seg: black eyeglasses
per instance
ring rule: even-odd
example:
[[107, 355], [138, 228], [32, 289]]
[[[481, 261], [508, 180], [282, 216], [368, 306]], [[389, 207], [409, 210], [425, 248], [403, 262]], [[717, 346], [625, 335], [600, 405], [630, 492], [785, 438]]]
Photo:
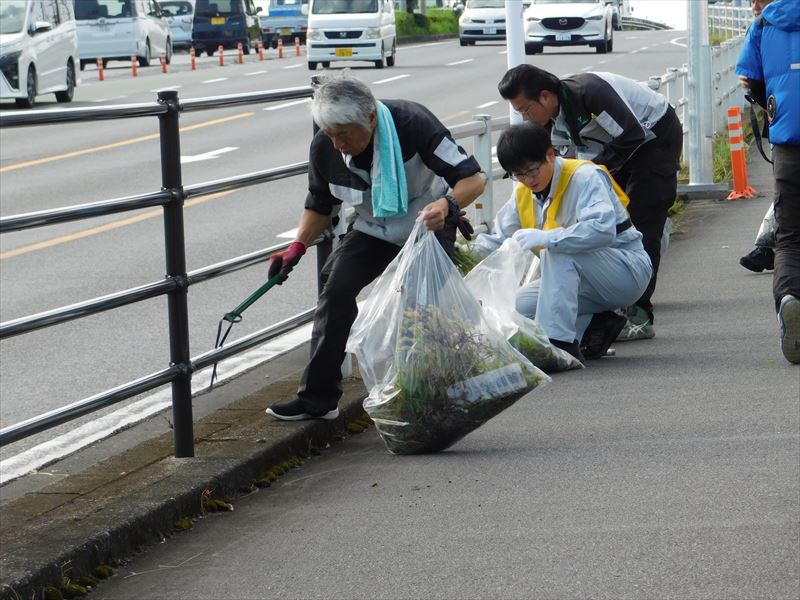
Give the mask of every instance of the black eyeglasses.
[[517, 173], [509, 173], [508, 175], [511, 180], [518, 182], [520, 182], [524, 179], [528, 179], [537, 177], [542, 167], [542, 163], [538, 166], [530, 168], [525, 171]]

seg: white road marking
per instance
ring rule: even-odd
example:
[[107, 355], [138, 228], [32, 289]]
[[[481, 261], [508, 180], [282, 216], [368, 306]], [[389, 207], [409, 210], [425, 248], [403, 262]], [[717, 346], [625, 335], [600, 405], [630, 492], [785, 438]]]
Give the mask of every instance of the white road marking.
[[201, 83], [207, 84], [210, 83], [214, 83], [224, 81], [228, 79], [227, 77], [221, 77], [223, 78], [218, 78], [202, 81]]
[[594, 66], [589, 65], [591, 66], [586, 66], [582, 68], [581, 67], [581, 71], [588, 71], [594, 68]]
[[305, 98], [297, 100], [277, 105], [263, 108], [263, 110], [267, 111], [271, 111], [293, 106], [305, 103], [311, 102], [311, 98]]
[[252, 76], [267, 73], [267, 71], [265, 70], [261, 70], [259, 71], [251, 72], [243, 74], [246, 76]]
[[684, 40], [687, 38], [684, 36], [676, 38], [675, 38], [669, 41], [670, 44], [676, 45], [684, 48], [689, 47], [684, 43], [680, 43], [679, 40]]
[[400, 75], [380, 80], [373, 82], [373, 85], [376, 85], [390, 82], [398, 80], [405, 78], [410, 77], [410, 74], [402, 74]]
[[276, 237], [280, 238], [291, 239], [295, 239], [299, 228], [295, 228], [278, 234], [277, 235]]
[[238, 150], [238, 147], [225, 147], [219, 149], [196, 155], [181, 156], [180, 163], [184, 164], [216, 159], [222, 154]]
[[446, 66], [453, 66], [468, 63], [474, 61], [474, 59], [470, 58], [471, 59], [466, 59], [449, 63], [446, 63], [445, 67]]
[[494, 101], [490, 101], [476, 106], [476, 108], [481, 109], [497, 104], [500, 101], [495, 100]]
[[298, 68], [304, 65], [301, 64], [297, 64], [295, 65], [291, 65], [283, 67], [283, 69], [291, 69]]
[[153, 89], [149, 91], [152, 93], [156, 93], [164, 91], [175, 90], [179, 89], [183, 86], [179, 85], [174, 85], [176, 86], [168, 86], [168, 87]]

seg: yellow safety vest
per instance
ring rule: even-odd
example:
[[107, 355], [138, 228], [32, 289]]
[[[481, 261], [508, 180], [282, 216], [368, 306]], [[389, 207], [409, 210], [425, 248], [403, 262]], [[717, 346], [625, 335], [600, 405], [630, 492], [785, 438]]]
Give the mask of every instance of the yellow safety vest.
[[[545, 221], [541, 229], [550, 230], [561, 226], [556, 219], [563, 198], [574, 173], [580, 165], [588, 163], [600, 168], [606, 172], [611, 180], [614, 191], [623, 206], [627, 207], [629, 198], [612, 177], [605, 166], [595, 164], [588, 160], [570, 159], [562, 159], [562, 166], [553, 197], [547, 212]], [[528, 187], [521, 183], [517, 183], [515, 191], [516, 197], [516, 206], [522, 228], [537, 228], [533, 193]]]

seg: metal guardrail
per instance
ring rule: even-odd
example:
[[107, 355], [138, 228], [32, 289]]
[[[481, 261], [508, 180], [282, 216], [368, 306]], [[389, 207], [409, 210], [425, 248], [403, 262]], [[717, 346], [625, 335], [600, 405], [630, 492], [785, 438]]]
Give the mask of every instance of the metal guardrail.
[[[266, 261], [272, 254], [286, 248], [291, 242], [283, 243], [186, 273], [183, 219], [183, 203], [190, 198], [265, 183], [306, 173], [309, 167], [307, 161], [187, 186], [182, 185], [178, 120], [181, 112], [311, 97], [312, 87], [297, 87], [271, 91], [220, 96], [180, 101], [176, 91], [159, 92], [157, 102], [96, 107], [0, 113], [0, 131], [4, 128], [153, 116], [158, 117], [160, 122], [162, 189], [155, 192], [0, 218], [0, 234], [157, 206], [164, 208], [167, 273], [165, 279], [70, 305], [0, 323], [1, 340], [167, 294], [170, 348], [169, 367], [0, 430], [0, 446], [4, 446], [169, 383], [172, 387], [173, 431], [176, 458], [194, 456], [191, 396], [191, 378], [193, 373], [265, 342], [312, 320], [314, 307], [216, 349], [191, 357], [188, 324], [188, 288], [192, 285]], [[492, 172], [491, 133], [508, 125], [508, 118], [491, 120], [487, 115], [478, 115], [474, 121], [450, 128], [454, 138], [474, 137], [474, 153], [485, 172]], [[316, 241], [318, 271], [332, 250], [334, 235], [341, 230], [328, 232]], [[493, 218], [491, 185], [476, 203], [477, 221], [484, 222]]]

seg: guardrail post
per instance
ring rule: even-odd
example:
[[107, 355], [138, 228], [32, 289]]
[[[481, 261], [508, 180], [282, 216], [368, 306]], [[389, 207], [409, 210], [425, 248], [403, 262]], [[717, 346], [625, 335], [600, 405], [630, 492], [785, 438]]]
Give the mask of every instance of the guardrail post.
[[482, 194], [475, 202], [478, 224], [485, 223], [490, 232], [493, 221], [493, 179], [491, 125], [491, 117], [485, 114], [473, 115], [473, 120], [483, 122], [484, 126], [483, 132], [475, 136], [474, 145], [474, 155], [484, 173], [487, 175], [487, 184]]
[[168, 112], [159, 116], [162, 178], [162, 188], [173, 192], [175, 198], [164, 206], [164, 221], [167, 276], [185, 284], [168, 293], [168, 306], [170, 353], [170, 362], [180, 368], [180, 374], [172, 383], [173, 430], [175, 458], [194, 457], [191, 393], [191, 372], [190, 364], [188, 313], [188, 283], [186, 269], [183, 207], [183, 193], [180, 157], [179, 106], [177, 91], [169, 90], [158, 92], [158, 100], [169, 107]]

